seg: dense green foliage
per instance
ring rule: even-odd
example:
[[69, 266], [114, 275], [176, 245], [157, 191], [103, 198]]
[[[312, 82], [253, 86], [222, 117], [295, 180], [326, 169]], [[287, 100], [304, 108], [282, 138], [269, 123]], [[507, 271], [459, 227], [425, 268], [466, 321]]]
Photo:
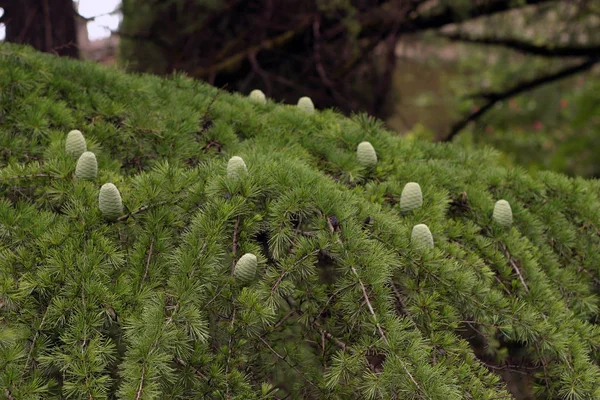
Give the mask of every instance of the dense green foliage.
[[[259, 104], [179, 75], [166, 79], [137, 76], [6, 45], [0, 46], [0, 393], [9, 399], [86, 398], [160, 399], [165, 398], [287, 398], [512, 399], [498, 372], [523, 378], [510, 389], [524, 398], [600, 399], [599, 285], [600, 281], [600, 184], [546, 172], [530, 175], [519, 169], [504, 169], [493, 150], [475, 151], [403, 138], [384, 130], [378, 121], [361, 114], [347, 119], [330, 110], [306, 114], [295, 105]], [[64, 149], [67, 133], [72, 129], [80, 129], [99, 166], [96, 179], [75, 179], [76, 159]], [[98, 208], [100, 187], [112, 181], [122, 196], [123, 215], [109, 222]], [[400, 211], [400, 195], [407, 182], [420, 183], [423, 205], [410, 211]], [[509, 201], [514, 221], [508, 228], [492, 221], [493, 207], [499, 198]], [[378, 155], [376, 166], [362, 166], [357, 159], [357, 145], [369, 140]], [[410, 243], [414, 225], [427, 224], [435, 242]], [[241, 156], [248, 171], [226, 176], [230, 157]], [[236, 275], [236, 263], [246, 253], [257, 255], [257, 269], [249, 255]]]

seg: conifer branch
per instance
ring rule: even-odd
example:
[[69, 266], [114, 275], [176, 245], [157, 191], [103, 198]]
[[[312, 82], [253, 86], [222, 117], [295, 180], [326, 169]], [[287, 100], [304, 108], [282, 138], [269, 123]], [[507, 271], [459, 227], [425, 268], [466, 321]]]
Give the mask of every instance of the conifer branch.
[[229, 380], [229, 370], [230, 362], [232, 351], [231, 346], [233, 335], [233, 328], [235, 321], [236, 312], [235, 303], [234, 305], [231, 321], [232, 332], [229, 336], [228, 343], [228, 354], [226, 364], [225, 374], [226, 394], [226, 398], [229, 399], [230, 397], [230, 392], [228, 378]]
[[154, 238], [152, 238], [145, 265], [145, 271], [142, 279], [140, 283], [140, 290], [142, 287], [143, 283], [147, 278], [149, 270], [150, 261], [152, 256], [154, 242]]
[[0, 178], [0, 182], [5, 181], [36, 178], [55, 178], [53, 179], [63, 178], [60, 176], [55, 174], [41, 173], [37, 173], [35, 174], [21, 175], [15, 176], [11, 176]]
[[392, 290], [397, 300], [401, 307], [401, 309], [396, 308], [398, 312], [402, 315], [408, 316], [408, 310], [406, 305], [402, 298], [400, 293], [398, 289], [394, 283], [392, 282], [391, 284]]
[[35, 346], [36, 341], [39, 335], [39, 333], [43, 326], [45, 322], [48, 311], [49, 308], [47, 307], [43, 315], [40, 325], [36, 331], [36, 332], [32, 341], [31, 347], [30, 347], [26, 361], [25, 366], [23, 370], [23, 375], [26, 373], [31, 356]]
[[143, 388], [145, 369], [145, 364], [142, 365], [140, 384], [139, 382], [138, 388], [136, 392], [136, 395], [135, 400], [140, 400], [141, 398]]
[[207, 107], [204, 113], [202, 120], [202, 127], [199, 133], [199, 135], [200, 135], [206, 131], [211, 125], [210, 121], [209, 120], [209, 115], [212, 108], [212, 107], [221, 93], [222, 89], [226, 87], [226, 85], [222, 88], [217, 90], [215, 94], [212, 98]]
[[5, 395], [8, 400], [15, 400], [15, 399], [12, 395], [12, 394], [8, 388], [5, 388], [4, 393], [5, 391]]
[[237, 238], [238, 232], [241, 216], [238, 216], [235, 223], [234, 228], [233, 234], [232, 255], [233, 253], [232, 261], [231, 276], [233, 276], [235, 272], [236, 257], [237, 251]]
[[285, 356], [285, 357], [280, 354], [267, 343], [263, 338], [259, 336], [258, 338], [275, 356], [283, 361], [299, 375], [308, 383], [312, 386], [316, 388], [321, 392], [322, 392], [321, 388], [309, 379], [295, 366], [287, 360], [287, 356]]
[[[202, 373], [202, 372], [190, 365], [189, 365], [189, 367], [195, 375], [199, 376], [200, 377], [206, 381], [209, 381], [208, 377]], [[184, 368], [188, 366], [188, 364], [182, 359], [178, 356], [177, 355], [174, 359], [175, 363], [179, 365]]]
[[376, 315], [372, 306], [368, 295], [366, 289], [355, 268], [352, 265], [351, 269], [354, 274], [357, 278], [362, 291], [363, 297], [368, 307], [370, 313], [374, 319], [377, 328], [380, 336], [389, 347], [389, 343], [379, 323]]
[[529, 288], [524, 279], [516, 263], [508, 251], [508, 249], [505, 244], [501, 242], [502, 243], [500, 243], [503, 249], [503, 251], [509, 263], [519, 278], [527, 294], [528, 293], [529, 295]]
[[355, 353], [355, 350], [349, 347], [346, 343], [335, 337], [330, 333], [327, 330], [323, 329], [317, 321], [314, 321], [313, 324], [319, 331], [322, 335], [323, 335], [329, 340], [336, 344], [338, 347], [344, 351], [348, 350], [351, 354]]
[[115, 221], [124, 221], [131, 217], [147, 210], [151, 208], [169, 203], [168, 201], [162, 201], [154, 204], [150, 204], [142, 206], [135, 210], [127, 214], [121, 216]]
[[[380, 336], [388, 346], [390, 345], [379, 322], [369, 299], [366, 289], [355, 268], [352, 265], [351, 269], [355, 276], [356, 276], [361, 287], [362, 293], [365, 301], [372, 316], [373, 317]], [[405, 372], [416, 387], [420, 391], [425, 394], [427, 398], [429, 398], [420, 386], [406, 366], [403, 360], [399, 360]]]

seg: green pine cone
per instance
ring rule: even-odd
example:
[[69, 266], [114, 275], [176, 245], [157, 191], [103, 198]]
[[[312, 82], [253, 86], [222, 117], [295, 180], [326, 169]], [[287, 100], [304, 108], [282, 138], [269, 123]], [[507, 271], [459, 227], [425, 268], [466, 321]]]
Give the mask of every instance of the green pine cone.
[[227, 174], [228, 178], [233, 179], [238, 178], [247, 173], [247, 169], [246, 165], [244, 161], [241, 157], [237, 156], [233, 156], [228, 162], [227, 169]]
[[249, 96], [251, 101], [255, 103], [264, 105], [267, 102], [265, 94], [260, 90], [256, 89], [252, 90]]
[[360, 164], [364, 166], [371, 166], [377, 164], [377, 155], [372, 145], [369, 142], [365, 141], [359, 144], [357, 148], [357, 157]]
[[257, 266], [257, 258], [254, 254], [246, 253], [239, 259], [235, 266], [234, 271], [234, 275], [240, 282], [245, 283], [250, 281], [254, 279], [256, 274]]
[[315, 110], [314, 104], [313, 104], [312, 100], [308, 97], [301, 97], [298, 101], [297, 106], [299, 109], [309, 114], [314, 114]]
[[505, 200], [498, 200], [495, 205], [493, 213], [493, 219], [499, 224], [505, 226], [510, 226], [513, 221], [512, 211], [509, 203]]
[[75, 176], [79, 179], [85, 179], [92, 180], [96, 178], [98, 170], [98, 166], [95, 154], [93, 152], [85, 151], [79, 158], [76, 165]]
[[405, 185], [401, 194], [400, 205], [401, 211], [410, 211], [415, 209], [421, 207], [423, 202], [422, 193], [421, 189], [419, 184], [414, 182], [410, 182]]
[[412, 246], [416, 249], [429, 249], [434, 247], [434, 243], [432, 235], [427, 225], [423, 224], [418, 224], [413, 227], [411, 238], [411, 242]]
[[109, 220], [114, 221], [123, 214], [123, 206], [121, 196], [118, 190], [114, 184], [110, 183], [106, 183], [101, 187], [99, 195], [99, 207], [104, 217]]
[[79, 130], [73, 130], [68, 133], [65, 148], [68, 153], [77, 158], [81, 156], [87, 149], [85, 138]]

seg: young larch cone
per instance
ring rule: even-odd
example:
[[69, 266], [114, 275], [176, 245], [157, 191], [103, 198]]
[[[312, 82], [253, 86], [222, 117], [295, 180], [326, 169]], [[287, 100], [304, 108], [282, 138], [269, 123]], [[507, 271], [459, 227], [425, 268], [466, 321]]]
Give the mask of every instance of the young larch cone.
[[238, 260], [235, 266], [234, 271], [234, 276], [238, 279], [243, 283], [249, 282], [255, 278], [257, 267], [257, 258], [254, 254], [246, 253]]
[[431, 233], [427, 225], [423, 224], [418, 224], [413, 227], [411, 238], [411, 242], [412, 246], [416, 249], [429, 249], [434, 247], [434, 241]]
[[371, 166], [377, 164], [377, 155], [371, 143], [364, 141], [359, 144], [357, 148], [357, 157], [360, 164], [364, 166]]
[[246, 165], [244, 161], [241, 157], [237, 156], [233, 156], [228, 162], [227, 169], [227, 176], [230, 178], [238, 178], [243, 175], [247, 173], [247, 169]]
[[256, 89], [252, 90], [249, 96], [251, 101], [255, 103], [264, 105], [267, 102], [265, 94], [260, 90]]
[[78, 130], [73, 130], [68, 133], [65, 147], [66, 151], [74, 157], [79, 158], [87, 149], [86, 141], [82, 133]]
[[493, 219], [501, 225], [506, 226], [510, 226], [513, 221], [512, 210], [510, 204], [505, 200], [498, 200], [495, 204], [493, 214]]
[[313, 104], [312, 100], [308, 97], [301, 97], [298, 101], [297, 106], [299, 109], [309, 114], [314, 114], [315, 110], [314, 104]]
[[98, 170], [98, 166], [96, 157], [93, 152], [85, 151], [79, 158], [76, 165], [75, 176], [79, 179], [83, 179], [92, 180], [96, 178]]
[[121, 196], [119, 191], [115, 185], [111, 183], [106, 183], [101, 187], [99, 195], [99, 207], [104, 217], [109, 220], [114, 221], [123, 214], [123, 206]]
[[422, 206], [423, 200], [421, 188], [419, 184], [414, 182], [410, 182], [406, 184], [401, 193], [400, 206], [401, 211], [409, 211], [413, 210]]

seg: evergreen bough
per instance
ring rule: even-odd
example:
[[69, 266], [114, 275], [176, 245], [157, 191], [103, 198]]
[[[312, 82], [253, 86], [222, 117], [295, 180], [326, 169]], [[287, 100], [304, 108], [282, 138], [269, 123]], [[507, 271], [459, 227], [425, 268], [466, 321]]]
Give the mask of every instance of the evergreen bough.
[[71, 155], [75, 158], [79, 158], [87, 149], [86, 141], [82, 133], [78, 130], [73, 130], [68, 133], [65, 146], [67, 153]]
[[377, 156], [375, 150], [371, 144], [371, 143], [365, 141], [360, 143], [357, 147], [357, 157], [360, 164], [364, 166], [374, 166], [377, 162]]
[[260, 90], [256, 89], [252, 90], [249, 96], [251, 100], [255, 103], [263, 105], [266, 104], [266, 97], [264, 93]]
[[400, 201], [400, 207], [403, 212], [410, 211], [421, 207], [423, 203], [423, 200], [421, 188], [419, 184], [414, 182], [408, 182], [404, 187], [402, 191]]
[[85, 151], [79, 158], [76, 165], [75, 176], [79, 179], [83, 179], [92, 180], [96, 178], [98, 170], [98, 166], [95, 154], [92, 152]]
[[101, 211], [103, 216], [108, 220], [113, 221], [122, 215], [123, 211], [123, 206], [121, 196], [119, 191], [116, 186], [112, 183], [105, 183], [101, 188], [99, 194], [98, 201], [99, 207]]
[[[0, 136], [0, 148], [8, 149], [0, 159], [0, 396], [17, 399], [99, 398], [110, 399], [215, 398], [262, 399], [291, 398], [372, 399], [407, 398], [425, 400], [540, 398], [574, 400], [600, 398], [600, 184], [545, 171], [531, 175], [518, 168], [505, 168], [496, 152], [407, 140], [383, 129], [380, 123], [361, 113], [349, 119], [327, 110], [315, 118], [301, 118], [287, 106], [257, 107], [246, 96], [225, 93], [179, 74], [167, 80], [151, 76], [134, 76], [92, 64], [45, 55], [4, 43], [0, 60], [0, 88], [11, 88], [11, 96], [1, 96], [0, 131], [20, 133]], [[117, 204], [109, 217], [123, 220], [112, 224], [98, 210], [100, 199], [97, 186], [70, 179], [75, 161], [63, 158], [64, 134], [72, 125], [84, 128], [103, 149], [103, 173], [126, 192], [133, 211], [123, 216], [117, 189], [105, 191]], [[348, 143], [358, 143], [368, 134], [378, 145], [378, 179], [356, 180], [356, 148]], [[253, 173], [235, 192], [223, 178], [222, 153], [252, 156]], [[510, 229], [489, 229], [489, 205], [504, 197], [519, 211], [519, 223]], [[408, 178], [427, 186], [428, 199], [415, 214], [400, 212], [398, 196]], [[240, 250], [265, 257], [259, 273], [242, 285], [234, 267]], [[414, 249], [422, 223], [437, 233], [433, 250]]]
[[308, 114], [314, 114], [315, 110], [315, 108], [311, 98], [307, 97], [301, 97], [298, 101], [297, 106], [299, 109]]

